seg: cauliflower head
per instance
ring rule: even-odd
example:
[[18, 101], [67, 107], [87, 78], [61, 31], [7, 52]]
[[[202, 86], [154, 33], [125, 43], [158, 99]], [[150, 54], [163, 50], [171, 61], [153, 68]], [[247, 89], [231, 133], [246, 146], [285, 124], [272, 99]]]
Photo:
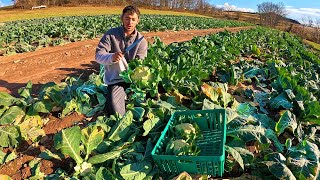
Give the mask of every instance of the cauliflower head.
[[188, 123], [182, 123], [175, 126], [175, 128], [176, 132], [182, 133], [187, 135], [194, 134], [196, 133], [196, 129], [195, 128], [192, 124]]
[[178, 139], [176, 140], [171, 140], [167, 145], [166, 150], [166, 154], [183, 155], [186, 150], [189, 149], [190, 145], [184, 140], [182, 139]]

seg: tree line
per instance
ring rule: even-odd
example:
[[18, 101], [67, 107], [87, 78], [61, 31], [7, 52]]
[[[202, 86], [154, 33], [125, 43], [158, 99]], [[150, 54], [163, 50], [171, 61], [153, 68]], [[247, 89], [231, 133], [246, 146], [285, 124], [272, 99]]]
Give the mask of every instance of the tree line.
[[24, 9], [28, 9], [34, 6], [42, 5], [53, 6], [79, 5], [83, 5], [106, 6], [124, 6], [129, 4], [136, 5], [140, 7], [150, 7], [166, 9], [170, 9], [189, 10], [199, 12], [205, 12], [218, 9], [211, 5], [205, 0], [13, 0], [15, 7]]

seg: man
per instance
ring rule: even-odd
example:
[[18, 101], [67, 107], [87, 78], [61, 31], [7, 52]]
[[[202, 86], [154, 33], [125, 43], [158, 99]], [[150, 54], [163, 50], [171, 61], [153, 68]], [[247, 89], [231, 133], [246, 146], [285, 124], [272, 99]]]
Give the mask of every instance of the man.
[[104, 65], [105, 74], [104, 75], [104, 81], [107, 86], [107, 106], [109, 115], [115, 114], [116, 112], [121, 115], [125, 115], [125, 99], [126, 95], [125, 90], [129, 85], [125, 83], [119, 75], [119, 73], [127, 69], [127, 61], [137, 58], [144, 59], [147, 55], [147, 42], [144, 38], [135, 46], [128, 52], [123, 53], [125, 49], [138, 40], [143, 36], [137, 31], [136, 26], [139, 22], [140, 11], [137, 7], [133, 6], [128, 6], [124, 8], [121, 16], [122, 26], [108, 30], [101, 39], [96, 49], [96, 61], [100, 64]]

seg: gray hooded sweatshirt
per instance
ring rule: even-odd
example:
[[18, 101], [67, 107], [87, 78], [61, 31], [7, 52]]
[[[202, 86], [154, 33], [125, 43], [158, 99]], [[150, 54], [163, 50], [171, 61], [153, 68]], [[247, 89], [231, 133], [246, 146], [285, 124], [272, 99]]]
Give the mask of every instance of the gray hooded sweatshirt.
[[113, 28], [106, 32], [101, 39], [96, 49], [96, 54], [95, 58], [98, 63], [104, 65], [105, 72], [104, 77], [104, 83], [108, 85], [117, 84], [115, 83], [123, 82], [123, 79], [118, 74], [128, 68], [127, 63], [127, 59], [129, 63], [131, 59], [137, 58], [144, 59], [147, 55], [147, 50], [148, 46], [147, 42], [145, 38], [141, 41], [134, 47], [128, 52], [124, 54], [124, 58], [118, 62], [113, 62], [112, 55], [117, 52], [122, 52], [129, 46], [143, 36], [136, 30], [130, 35], [132, 36], [125, 37], [124, 30], [123, 26], [119, 26], [121, 27]]

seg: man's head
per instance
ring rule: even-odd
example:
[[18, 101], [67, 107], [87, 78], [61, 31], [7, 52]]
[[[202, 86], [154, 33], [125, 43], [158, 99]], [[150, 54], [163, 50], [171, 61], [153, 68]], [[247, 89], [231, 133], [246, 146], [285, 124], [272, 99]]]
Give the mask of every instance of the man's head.
[[137, 7], [133, 6], [129, 5], [131, 6], [126, 6], [123, 10], [121, 18], [123, 25], [126, 30], [127, 31], [131, 32], [132, 31], [136, 28], [136, 26], [139, 22], [140, 11], [139, 10]]

